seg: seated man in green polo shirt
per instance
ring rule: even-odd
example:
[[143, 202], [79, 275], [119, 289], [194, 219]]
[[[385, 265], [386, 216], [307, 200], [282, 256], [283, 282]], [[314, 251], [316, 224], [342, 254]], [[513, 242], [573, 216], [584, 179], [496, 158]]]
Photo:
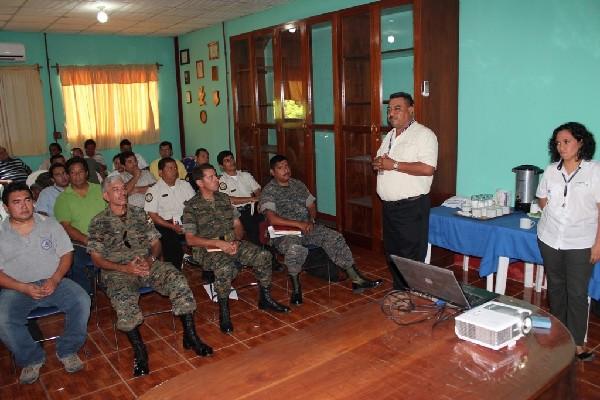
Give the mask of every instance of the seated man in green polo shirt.
[[70, 184], [58, 197], [54, 206], [54, 215], [64, 228], [72, 241], [74, 249], [74, 262], [67, 276], [80, 285], [88, 294], [92, 294], [92, 282], [86, 271], [86, 266], [91, 264], [91, 258], [87, 252], [88, 230], [89, 224], [93, 217], [106, 208], [106, 204], [102, 196], [102, 191], [100, 185], [88, 182], [88, 165], [82, 157], [75, 157], [67, 161], [66, 168], [70, 178]]

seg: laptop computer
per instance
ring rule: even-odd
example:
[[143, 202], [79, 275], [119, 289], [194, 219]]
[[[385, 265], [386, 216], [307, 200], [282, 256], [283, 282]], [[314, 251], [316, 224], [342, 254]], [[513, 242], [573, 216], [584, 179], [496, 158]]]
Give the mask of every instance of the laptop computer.
[[425, 294], [450, 303], [462, 309], [469, 309], [495, 299], [499, 294], [469, 285], [459, 283], [451, 270], [392, 255], [391, 257], [396, 267], [403, 277], [411, 290]]

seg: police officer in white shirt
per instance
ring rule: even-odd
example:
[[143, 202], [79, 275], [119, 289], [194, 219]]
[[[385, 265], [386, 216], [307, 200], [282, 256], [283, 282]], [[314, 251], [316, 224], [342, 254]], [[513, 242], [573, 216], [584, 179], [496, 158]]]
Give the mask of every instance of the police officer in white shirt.
[[157, 183], [148, 189], [145, 196], [145, 202], [144, 209], [149, 215], [161, 235], [160, 239], [162, 246], [164, 261], [170, 262], [179, 269], [182, 265], [183, 255], [182, 243], [184, 239], [181, 221], [184, 207], [184, 202], [192, 198], [196, 194], [189, 183], [178, 178], [178, 168], [174, 159], [167, 157], [161, 159], [158, 164], [160, 178]]
[[410, 94], [400, 92], [390, 95], [388, 110], [388, 121], [393, 128], [385, 137], [372, 164], [374, 169], [378, 171], [377, 184], [377, 192], [382, 200], [383, 218], [383, 231], [384, 247], [395, 290], [405, 288], [404, 282], [388, 256], [394, 255], [420, 261], [424, 261], [427, 250], [430, 201], [428, 196], [437, 164], [438, 144], [435, 134], [428, 128], [414, 120], [414, 103]]
[[220, 178], [219, 191], [229, 195], [232, 203], [241, 214], [240, 219], [246, 233], [246, 239], [257, 245], [261, 245], [259, 238], [259, 224], [264, 218], [261, 213], [256, 212], [255, 207], [256, 203], [259, 199], [261, 191], [261, 187], [256, 181], [250, 173], [236, 170], [236, 161], [232, 152], [226, 149], [218, 154], [217, 160], [224, 174]]

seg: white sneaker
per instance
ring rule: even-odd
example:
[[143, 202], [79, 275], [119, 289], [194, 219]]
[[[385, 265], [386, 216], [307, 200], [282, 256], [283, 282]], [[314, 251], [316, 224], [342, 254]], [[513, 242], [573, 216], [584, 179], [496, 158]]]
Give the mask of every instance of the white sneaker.
[[20, 375], [19, 382], [22, 384], [31, 384], [38, 380], [39, 376], [39, 372], [44, 363], [44, 359], [41, 363], [33, 364], [23, 368]]
[[66, 371], [69, 373], [73, 373], [78, 371], [82, 369], [84, 365], [83, 364], [83, 363], [76, 353], [67, 356], [63, 358], [58, 357], [61, 362], [64, 366]]

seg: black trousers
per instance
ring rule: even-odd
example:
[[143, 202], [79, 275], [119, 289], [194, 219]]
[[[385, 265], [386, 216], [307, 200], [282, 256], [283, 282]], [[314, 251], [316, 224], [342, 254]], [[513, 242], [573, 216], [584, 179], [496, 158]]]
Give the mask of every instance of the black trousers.
[[542, 256], [547, 277], [547, 291], [550, 308], [550, 312], [562, 322], [569, 329], [577, 346], [582, 346], [587, 332], [589, 307], [588, 302], [588, 287], [594, 266], [589, 261], [591, 249], [557, 250], [538, 240], [538, 245]]
[[264, 220], [264, 216], [255, 209], [254, 215], [251, 214], [251, 205], [247, 205], [243, 207], [239, 207], [238, 210], [240, 213], [240, 220], [244, 229], [245, 233], [245, 239], [258, 246], [262, 246], [259, 239], [259, 224]]
[[391, 275], [393, 279], [393, 287], [398, 290], [406, 287], [406, 283], [392, 262], [390, 256], [394, 255], [418, 261], [424, 261], [427, 252], [428, 242], [429, 217], [430, 207], [430, 200], [428, 195], [423, 195], [415, 199], [410, 199], [395, 201], [383, 201], [383, 229], [384, 249]]
[[180, 235], [172, 230], [155, 224], [155, 226], [161, 235], [160, 242], [161, 240], [162, 252], [164, 261], [172, 263], [177, 269], [181, 269], [183, 258], [183, 251], [182, 244], [185, 239], [185, 235]]

